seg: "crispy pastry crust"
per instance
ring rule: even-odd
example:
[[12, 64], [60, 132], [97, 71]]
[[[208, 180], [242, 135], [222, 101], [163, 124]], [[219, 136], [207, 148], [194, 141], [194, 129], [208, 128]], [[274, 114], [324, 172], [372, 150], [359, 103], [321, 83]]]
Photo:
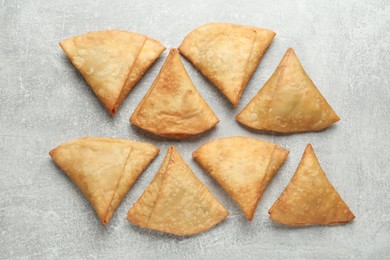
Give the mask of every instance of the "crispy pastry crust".
[[236, 108], [240, 98], [248, 82], [258, 65], [263, 55], [272, 41], [275, 35], [273, 31], [255, 27], [238, 25], [225, 23], [209, 23], [195, 29], [187, 35], [179, 47], [179, 51], [207, 78], [216, 86], [217, 86]]
[[140, 175], [151, 162], [159, 152], [158, 148], [148, 143], [138, 142], [129, 140], [106, 138], [94, 138], [88, 137], [73, 140], [62, 144], [49, 153], [55, 162], [71, 179], [76, 184], [91, 203], [100, 219], [103, 224], [107, 224], [110, 220], [114, 212], [128, 191], [132, 186]]
[[184, 161], [175, 148], [172, 145], [169, 149], [160, 169], [150, 184], [136, 203], [130, 209], [127, 215], [127, 219], [134, 224], [143, 228], [148, 228], [180, 236], [193, 235], [207, 230], [223, 220], [228, 216], [228, 212], [222, 205], [195, 175]]
[[289, 151], [275, 144], [257, 139], [238, 136], [213, 140], [203, 145], [194, 152], [193, 156], [196, 160], [224, 189], [239, 205], [248, 220], [252, 220], [259, 201], [265, 189], [285, 160]]
[[242, 124], [254, 129], [272, 131], [284, 133], [314, 131], [318, 131], [328, 127], [340, 119], [321, 94], [304, 70], [293, 50], [290, 47], [275, 71], [269, 79], [255, 96], [241, 112], [236, 116], [236, 120]]
[[176, 139], [184, 138], [204, 132], [214, 127], [220, 121], [199, 93], [189, 77], [180, 59], [177, 49], [172, 49], [157, 77], [148, 92], [137, 107], [131, 117], [130, 122], [139, 127], [156, 135]]
[[315, 225], [327, 225], [348, 223], [354, 219], [354, 215], [329, 181], [321, 167], [312, 147], [309, 143], [306, 148], [300, 163], [292, 179], [278, 199], [269, 210], [270, 219], [278, 223], [292, 226]]
[[160, 43], [146, 36], [131, 32], [116, 30], [106, 30], [104, 31], [91, 32], [81, 35], [72, 37], [62, 41], [59, 44], [74, 65], [81, 73], [94, 92], [108, 110], [111, 115], [114, 115], [127, 95], [137, 82], [166, 48]]

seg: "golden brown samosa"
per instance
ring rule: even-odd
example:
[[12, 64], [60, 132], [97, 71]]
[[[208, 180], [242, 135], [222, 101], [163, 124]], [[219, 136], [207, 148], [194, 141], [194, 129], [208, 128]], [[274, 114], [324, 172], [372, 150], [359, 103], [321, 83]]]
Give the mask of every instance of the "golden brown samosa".
[[228, 216], [228, 212], [222, 205], [195, 175], [188, 166], [177, 151], [172, 145], [168, 150], [167, 154], [158, 172], [150, 184], [139, 199], [130, 209], [127, 215], [127, 219], [134, 224], [143, 228], [147, 228], [180, 236], [196, 234], [207, 230], [223, 220]]
[[91, 32], [81, 35], [72, 37], [62, 41], [60, 45], [73, 64], [81, 73], [94, 92], [108, 110], [110, 114], [114, 115], [117, 111], [125, 98], [138, 81], [166, 48], [159, 42], [146, 36], [131, 32], [116, 30], [106, 30], [104, 31]]
[[237, 107], [240, 98], [248, 82], [258, 65], [263, 55], [272, 41], [275, 35], [273, 31], [255, 27], [238, 25], [225, 23], [209, 23], [195, 29], [187, 35], [182, 43], [179, 47], [179, 51], [207, 78], [216, 86], [217, 86], [233, 105]]
[[50, 151], [51, 156], [55, 162], [70, 178], [80, 189], [90, 202], [94, 208], [102, 223], [107, 224], [127, 192], [132, 186], [139, 176], [155, 157], [160, 150], [152, 144], [128, 140], [105, 138], [94, 138], [86, 137], [67, 142]]
[[326, 225], [347, 223], [353, 220], [355, 216], [326, 177], [325, 173], [322, 169], [311, 145], [309, 143], [306, 148], [300, 163], [292, 179], [278, 199], [269, 210], [270, 218], [274, 221], [283, 224], [292, 226], [315, 225]]
[[192, 154], [196, 160], [229, 194], [239, 205], [248, 220], [252, 220], [259, 201], [265, 189], [288, 155], [289, 151], [275, 144], [257, 139], [237, 136], [213, 140], [203, 145]]
[[286, 133], [313, 131], [318, 131], [328, 127], [340, 119], [321, 94], [304, 70], [293, 49], [289, 48], [275, 71], [270, 78], [250, 102], [236, 117], [237, 121], [251, 128], [270, 131]]
[[187, 137], [207, 131], [217, 124], [219, 120], [200, 94], [189, 77], [180, 58], [177, 49], [172, 49], [157, 77], [148, 92], [137, 107], [131, 117], [130, 122], [139, 127], [156, 135], [176, 139]]

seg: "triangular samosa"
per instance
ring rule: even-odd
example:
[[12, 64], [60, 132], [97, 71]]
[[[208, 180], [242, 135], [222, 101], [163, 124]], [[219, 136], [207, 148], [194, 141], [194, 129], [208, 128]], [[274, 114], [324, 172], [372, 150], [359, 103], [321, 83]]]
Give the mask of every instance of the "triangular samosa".
[[158, 153], [159, 149], [151, 144], [147, 143], [119, 139], [99, 138], [81, 138], [62, 144], [49, 152], [55, 162], [70, 178], [81, 190], [95, 209], [102, 223], [107, 224], [110, 220], [114, 212], [127, 192], [132, 186], [139, 176], [155, 157]]
[[228, 216], [228, 212], [200, 180], [195, 175], [188, 166], [174, 147], [172, 145], [169, 149], [161, 167], [152, 181], [138, 200], [130, 209], [127, 215], [127, 219], [134, 224], [144, 228], [152, 229], [181, 236], [196, 234], [207, 230], [223, 220]]
[[274, 204], [269, 211], [270, 217], [273, 221], [283, 224], [294, 226], [313, 225], [323, 225], [347, 223], [353, 220], [355, 217], [351, 211], [327, 178], [324, 171], [322, 169], [310, 143], [306, 148], [300, 163], [292, 179], [278, 199]]
[[130, 32], [117, 30], [106, 30], [104, 31], [91, 32], [78, 36], [72, 37], [61, 42], [60, 45], [67, 55], [73, 64], [81, 73], [94, 92], [113, 116], [116, 113], [125, 98], [137, 82], [166, 48], [157, 41], [142, 35]]
[[259, 200], [268, 184], [285, 160], [289, 152], [275, 144], [252, 138], [244, 137], [229, 137], [211, 141], [205, 144], [192, 154], [195, 159], [229, 194], [239, 205], [248, 220], [252, 220]]
[[289, 48], [276, 70], [265, 84], [256, 95], [249, 103], [236, 117], [237, 121], [249, 127], [259, 130], [263, 130], [287, 133], [295, 132], [316, 131], [321, 130], [340, 120], [339, 118], [316, 87], [304, 70], [293, 49]]
[[148, 92], [135, 110], [130, 119], [131, 123], [156, 135], [177, 139], [186, 137], [204, 132], [215, 126], [219, 120], [200, 94], [189, 77], [180, 58], [177, 49], [172, 49], [169, 54], [157, 77]]
[[215, 85], [217, 86], [233, 105], [237, 107], [240, 98], [248, 82], [258, 65], [263, 55], [272, 41], [275, 35], [273, 31], [260, 28], [224, 23], [209, 23], [195, 29], [186, 36], [179, 48], [180, 52], [206, 77]]

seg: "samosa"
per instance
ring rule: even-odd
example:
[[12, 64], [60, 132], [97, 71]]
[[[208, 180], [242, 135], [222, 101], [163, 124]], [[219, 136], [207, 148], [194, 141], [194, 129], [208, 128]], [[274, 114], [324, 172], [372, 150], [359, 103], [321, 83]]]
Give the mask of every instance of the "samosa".
[[135, 110], [130, 119], [131, 123], [139, 127], [156, 135], [176, 139], [184, 138], [207, 131], [217, 124], [219, 120], [198, 91], [189, 77], [180, 58], [177, 49], [172, 49], [169, 54], [157, 77], [147, 93]]
[[62, 41], [60, 45], [73, 64], [80, 72], [111, 115], [115, 115], [123, 101], [130, 91], [166, 48], [159, 42], [146, 36], [131, 32], [116, 30], [105, 30], [103, 31], [91, 32], [81, 35], [72, 37]]
[[80, 189], [90, 202], [94, 208], [102, 223], [107, 224], [110, 220], [114, 212], [128, 191], [132, 186], [140, 175], [151, 162], [159, 152], [158, 148], [148, 143], [138, 142], [129, 140], [106, 138], [96, 138], [86, 137], [64, 143], [49, 152], [55, 162], [70, 178]]
[[179, 47], [179, 51], [207, 78], [220, 90], [236, 108], [240, 98], [249, 80], [256, 69], [263, 55], [271, 43], [276, 34], [272, 31], [256, 27], [224, 23], [209, 23], [195, 29], [189, 33]]
[[354, 219], [354, 215], [333, 186], [329, 181], [320, 165], [318, 160], [311, 145], [309, 143], [306, 148], [300, 163], [292, 179], [278, 199], [269, 210], [270, 219], [278, 223], [292, 226], [315, 225], [328, 225], [348, 223]]
[[239, 205], [248, 220], [252, 220], [258, 203], [270, 181], [284, 162], [289, 153], [289, 151], [275, 144], [257, 139], [246, 137], [237, 136], [213, 140], [203, 145], [192, 154], [196, 160], [229, 194]]
[[193, 235], [207, 230], [223, 220], [228, 216], [228, 212], [207, 188], [195, 175], [188, 166], [177, 151], [172, 145], [168, 150], [167, 154], [159, 170], [150, 184], [139, 199], [130, 209], [127, 215], [127, 219], [134, 224], [143, 228], [147, 228], [180, 236]]
[[262, 130], [286, 133], [314, 131], [318, 131], [328, 127], [340, 119], [330, 106], [309, 77], [304, 70], [293, 49], [289, 48], [275, 71], [270, 78], [255, 96], [241, 112], [236, 117], [237, 121], [251, 128]]

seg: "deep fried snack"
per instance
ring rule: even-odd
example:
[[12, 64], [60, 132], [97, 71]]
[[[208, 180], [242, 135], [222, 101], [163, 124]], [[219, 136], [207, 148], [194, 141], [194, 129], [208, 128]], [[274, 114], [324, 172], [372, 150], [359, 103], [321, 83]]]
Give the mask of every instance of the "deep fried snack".
[[207, 230], [223, 220], [228, 216], [228, 212], [213, 195], [202, 182], [198, 179], [173, 146], [168, 149], [167, 154], [159, 170], [150, 184], [139, 199], [130, 209], [127, 215], [127, 219], [134, 224], [143, 228], [147, 228], [180, 236], [196, 234]]
[[151, 144], [128, 140], [105, 138], [91, 138], [82, 138], [67, 142], [50, 151], [51, 156], [55, 162], [71, 179], [76, 184], [91, 203], [100, 219], [103, 224], [107, 224], [110, 220], [114, 212], [128, 191], [132, 186], [139, 176], [155, 157], [159, 153], [159, 149]]
[[81, 73], [94, 92], [108, 110], [111, 115], [115, 114], [130, 91], [142, 76], [161, 54], [166, 48], [159, 42], [146, 36], [131, 32], [116, 30], [106, 30], [104, 31], [90, 32], [82, 35], [69, 38], [59, 43], [61, 47], [67, 55], [73, 64]]
[[190, 136], [204, 132], [215, 126], [219, 120], [195, 87], [188, 75], [178, 53], [177, 49], [172, 49], [157, 77], [147, 93], [135, 110], [130, 119], [131, 123], [139, 127], [156, 135], [176, 139], [184, 138]]
[[211, 141], [205, 144], [193, 153], [193, 156], [196, 160], [229, 194], [239, 205], [248, 220], [252, 220], [259, 201], [265, 189], [271, 180], [285, 160], [289, 152], [275, 144], [257, 139], [245, 137], [229, 137]]
[[279, 223], [293, 226], [314, 225], [326, 225], [347, 223], [353, 220], [355, 216], [326, 177], [325, 173], [322, 169], [311, 145], [309, 143], [306, 148], [300, 163], [292, 179], [278, 199], [269, 210], [270, 218], [274, 221]]
[[321, 94], [304, 70], [293, 50], [290, 47], [275, 71], [269, 79], [255, 96], [241, 112], [236, 117], [237, 121], [249, 127], [259, 130], [263, 130], [287, 133], [311, 131], [317, 131], [328, 127], [340, 119]]
[[255, 27], [238, 25], [225, 23], [209, 23], [195, 29], [186, 36], [178, 50], [206, 77], [216, 86], [217, 86], [236, 108], [240, 98], [248, 82], [258, 65], [263, 55], [272, 41], [275, 35], [273, 31]]

